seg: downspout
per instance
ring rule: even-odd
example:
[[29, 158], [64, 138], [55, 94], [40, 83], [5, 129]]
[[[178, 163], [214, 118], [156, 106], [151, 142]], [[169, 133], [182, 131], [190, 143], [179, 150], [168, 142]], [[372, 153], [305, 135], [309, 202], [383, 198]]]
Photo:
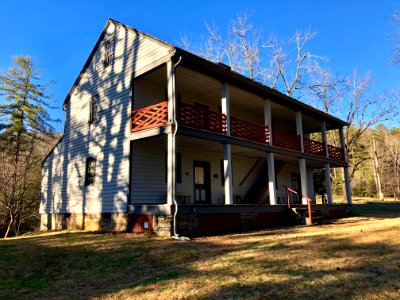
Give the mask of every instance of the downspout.
[[[176, 119], [176, 89], [175, 91], [176, 85], [175, 79], [176, 75], [176, 69], [181, 62], [182, 60], [182, 56], [180, 56], [178, 61], [174, 64], [173, 69], [173, 93], [174, 101], [172, 101], [173, 105], [172, 112], [173, 110], [173, 118], [171, 126], [173, 130], [172, 134], [176, 146], [176, 134], [178, 130], [178, 123]], [[183, 240], [190, 240], [188, 237], [180, 236], [177, 233], [176, 227], [178, 208], [178, 204], [176, 200], [176, 181], [175, 174], [174, 172], [174, 177], [172, 181], [172, 185], [173, 195], [172, 199], [175, 206], [174, 214], [173, 219], [173, 238]], [[176, 157], [177, 156], [173, 157], [175, 167], [176, 165]]]

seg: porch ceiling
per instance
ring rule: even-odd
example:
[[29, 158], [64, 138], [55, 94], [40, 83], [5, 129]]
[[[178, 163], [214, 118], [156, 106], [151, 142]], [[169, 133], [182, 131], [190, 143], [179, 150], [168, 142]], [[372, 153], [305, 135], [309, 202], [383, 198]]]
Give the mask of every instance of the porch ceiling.
[[[191, 100], [203, 103], [212, 103], [216, 106], [220, 106], [221, 92], [221, 82], [213, 77], [197, 72], [182, 66], [177, 69], [176, 82], [177, 92], [183, 94], [183, 101]], [[264, 106], [263, 99], [259, 96], [233, 86], [231, 86], [230, 91], [231, 111], [231, 115], [254, 123], [264, 124]], [[276, 129], [285, 130], [296, 132], [296, 128], [295, 111], [277, 102], [272, 102], [272, 118]], [[144, 79], [157, 84], [167, 87], [166, 69], [165, 65], [144, 75]], [[321, 132], [321, 120], [315, 118], [306, 114], [302, 114], [303, 124], [303, 129], [305, 133]], [[327, 122], [327, 131], [333, 127]]]
[[[206, 152], [210, 152], [219, 153], [222, 159], [223, 155], [223, 147], [222, 143], [193, 137], [178, 135], [176, 141], [177, 144], [176, 148], [178, 153], [184, 149], [193, 149], [200, 150]], [[252, 159], [260, 157], [262, 158], [266, 158], [266, 152], [254, 149], [239, 146], [235, 145], [231, 145], [232, 156], [239, 156], [248, 158]], [[285, 162], [290, 165], [299, 166], [298, 158], [286, 155], [275, 153], [274, 156], [275, 160], [281, 160]], [[159, 135], [153, 137], [147, 138], [156, 144], [166, 146], [167, 135]], [[324, 163], [320, 161], [316, 161], [309, 159], [306, 160], [307, 167], [314, 169], [319, 169], [324, 168]], [[331, 164], [331, 168], [337, 167], [341, 167]], [[140, 143], [140, 140], [136, 141]]]
[[[221, 143], [213, 141], [209, 141], [201, 139], [191, 137], [183, 136], [178, 136], [177, 141], [177, 150], [179, 153], [179, 149], [188, 148], [194, 148], [199, 149], [203, 151], [208, 152], [220, 153], [222, 159], [223, 155], [223, 147]], [[232, 156], [240, 156], [248, 158], [266, 158], [266, 152], [248, 148], [242, 147], [235, 145], [231, 145]], [[285, 162], [290, 165], [299, 166], [298, 158], [285, 155], [275, 154], [274, 156], [275, 160], [281, 160]], [[306, 163], [308, 167], [317, 169], [324, 168], [324, 163], [319, 161], [307, 160]]]

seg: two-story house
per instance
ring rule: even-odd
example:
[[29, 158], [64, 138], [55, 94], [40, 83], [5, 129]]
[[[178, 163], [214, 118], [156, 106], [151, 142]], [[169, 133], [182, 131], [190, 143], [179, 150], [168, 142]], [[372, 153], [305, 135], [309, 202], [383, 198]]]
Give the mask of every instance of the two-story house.
[[[315, 213], [340, 217], [351, 203], [350, 189], [343, 135], [345, 122], [235, 72], [225, 65], [211, 62], [156, 38], [113, 20], [109, 20], [63, 104], [66, 117], [63, 137], [44, 161], [40, 212], [42, 229], [75, 228], [94, 230], [101, 229], [139, 231], [151, 231], [167, 235], [174, 233], [192, 235], [233, 231], [279, 225], [288, 221], [288, 206], [305, 207], [310, 200]], [[329, 174], [331, 167], [344, 168], [347, 205], [333, 204]], [[324, 169], [326, 174], [327, 204], [317, 204], [313, 182], [313, 169]], [[327, 145], [327, 130], [338, 130], [341, 148]], [[322, 142], [311, 140], [310, 133], [321, 133]]]

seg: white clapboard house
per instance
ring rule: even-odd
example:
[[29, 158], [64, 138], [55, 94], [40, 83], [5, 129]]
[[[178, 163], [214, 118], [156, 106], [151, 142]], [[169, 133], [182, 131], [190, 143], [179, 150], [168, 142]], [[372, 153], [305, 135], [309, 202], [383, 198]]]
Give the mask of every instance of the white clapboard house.
[[[235, 72], [225, 65], [211, 62], [140, 31], [110, 19], [105, 27], [64, 102], [65, 126], [63, 137], [44, 160], [40, 212], [42, 229], [79, 228], [89, 230], [126, 230], [135, 232], [148, 231], [166, 235], [177, 234], [198, 235], [274, 226], [287, 223], [290, 218], [289, 206], [300, 210], [306, 208], [309, 200], [314, 214], [337, 217], [343, 215], [351, 204], [350, 189], [342, 129], [347, 123]], [[313, 169], [324, 169], [327, 175], [332, 167], [344, 169], [347, 204], [333, 204], [330, 181], [326, 181], [327, 201], [322, 204], [314, 192]], [[329, 129], [339, 131], [341, 148], [326, 144], [326, 133]], [[310, 133], [322, 133], [322, 142], [310, 139]]]

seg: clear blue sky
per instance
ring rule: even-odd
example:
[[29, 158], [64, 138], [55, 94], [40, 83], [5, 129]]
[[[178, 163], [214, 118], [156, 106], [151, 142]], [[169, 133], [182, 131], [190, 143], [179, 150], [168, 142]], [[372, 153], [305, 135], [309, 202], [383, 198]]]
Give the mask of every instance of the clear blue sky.
[[[395, 28], [391, 24], [390, 18], [393, 11], [400, 11], [400, 1], [357, 0], [297, 1], [286, 0], [274, 1], [156, 1], [128, 1], [124, 0], [112, 1], [14, 1], [2, 0], [0, 6], [0, 69], [8, 68], [12, 55], [31, 55], [36, 61], [39, 68], [45, 71], [43, 78], [57, 82], [50, 90], [57, 104], [61, 105], [101, 32], [108, 18], [113, 18], [176, 45], [182, 32], [197, 34], [204, 32], [204, 22], [213, 20], [222, 29], [226, 28], [230, 21], [239, 11], [246, 10], [251, 11], [253, 23], [262, 27], [265, 33], [274, 33], [280, 37], [288, 37], [297, 29], [306, 29], [310, 28], [319, 34], [312, 44], [312, 51], [317, 54], [330, 57], [336, 70], [342, 74], [349, 74], [356, 68], [359, 73], [371, 71], [376, 90], [392, 90], [399, 86], [400, 66], [394, 66], [388, 63], [392, 55]], [[62, 117], [63, 113], [60, 111], [52, 113], [57, 117]]]

